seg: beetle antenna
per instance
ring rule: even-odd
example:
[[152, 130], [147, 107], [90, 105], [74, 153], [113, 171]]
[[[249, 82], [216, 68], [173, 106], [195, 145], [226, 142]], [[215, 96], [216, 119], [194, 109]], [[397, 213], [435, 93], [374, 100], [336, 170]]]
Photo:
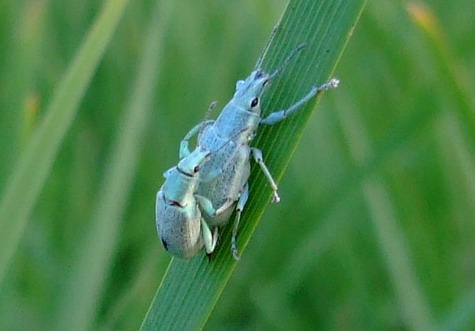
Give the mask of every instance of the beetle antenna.
[[279, 68], [270, 75], [269, 80], [271, 80], [280, 74], [295, 56], [296, 55], [306, 47], [306, 43], [302, 43], [287, 57]]
[[250, 129], [249, 127], [245, 127], [236, 133], [227, 140], [220, 146], [215, 150], [209, 153], [214, 153], [218, 151], [226, 145], [231, 141], [244, 132], [249, 130]]
[[267, 53], [271, 43], [273, 40], [280, 26], [279, 24], [275, 26], [274, 26], [273, 30], [272, 30], [270, 38], [267, 41], [262, 52], [261, 53], [257, 61], [253, 70], [253, 71], [260, 70], [264, 58]]
[[210, 122], [209, 118], [212, 111], [216, 106], [217, 102], [218, 101], [213, 101], [208, 108], [207, 113], [206, 111], [204, 120], [201, 124], [198, 134], [198, 139], [200, 138], [205, 128]]

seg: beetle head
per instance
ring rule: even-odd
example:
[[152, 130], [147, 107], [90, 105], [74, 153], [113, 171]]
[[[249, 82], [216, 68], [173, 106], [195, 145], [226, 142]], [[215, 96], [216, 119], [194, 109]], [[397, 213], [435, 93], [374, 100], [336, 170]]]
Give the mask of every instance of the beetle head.
[[260, 70], [254, 70], [249, 77], [244, 80], [239, 80], [236, 85], [236, 91], [234, 97], [235, 102], [241, 107], [251, 112], [260, 114], [260, 100], [263, 93], [270, 80], [270, 76], [262, 71]]
[[249, 77], [244, 80], [238, 81], [236, 85], [236, 91], [234, 95], [234, 100], [237, 105], [251, 112], [260, 114], [260, 99], [266, 87], [275, 77], [279, 75], [293, 58], [297, 54], [307, 46], [304, 44], [300, 44], [284, 61], [281, 66], [270, 75], [260, 69], [261, 59], [258, 62], [257, 69], [253, 71]]
[[211, 152], [200, 146], [197, 148], [188, 155], [180, 160], [177, 166], [178, 170], [182, 173], [190, 177], [194, 177], [197, 176], [204, 162], [208, 159]]

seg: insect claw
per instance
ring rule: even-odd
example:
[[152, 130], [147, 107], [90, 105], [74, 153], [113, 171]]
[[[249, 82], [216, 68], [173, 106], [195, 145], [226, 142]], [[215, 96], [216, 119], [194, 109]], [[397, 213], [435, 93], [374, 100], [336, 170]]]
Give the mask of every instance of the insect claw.
[[240, 259], [239, 253], [237, 247], [236, 238], [237, 237], [233, 236], [232, 241], [232, 252], [233, 258], [237, 261], [241, 260]]
[[330, 80], [329, 85], [332, 87], [330, 88], [335, 88], [339, 86], [340, 82], [340, 80], [336, 78], [334, 78]]
[[241, 260], [240, 259], [240, 255], [239, 257], [238, 253], [239, 255], [238, 251], [233, 249], [232, 252], [233, 258], [237, 261]]
[[306, 43], [303, 43], [299, 44], [296, 50], [299, 51], [306, 48], [307, 46], [307, 44]]

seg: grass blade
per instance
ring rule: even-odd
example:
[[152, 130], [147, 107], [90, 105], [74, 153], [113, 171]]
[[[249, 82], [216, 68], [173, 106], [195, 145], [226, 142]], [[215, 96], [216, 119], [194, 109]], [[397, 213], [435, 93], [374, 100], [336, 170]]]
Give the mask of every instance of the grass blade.
[[[279, 29], [264, 60], [263, 68], [269, 72], [277, 68], [293, 49], [303, 42], [307, 44], [307, 50], [300, 55], [296, 63], [290, 64], [282, 76], [278, 78], [263, 99], [263, 107], [265, 113], [285, 108], [307, 93], [312, 86], [320, 84], [328, 80], [358, 19], [365, 2], [364, 0], [341, 1], [325, 0], [321, 1], [302, 0], [290, 1], [281, 20]], [[189, 261], [173, 259], [143, 322], [142, 330], [167, 329], [197, 329], [203, 326], [233, 270], [236, 264], [230, 253], [230, 226], [223, 231], [220, 245], [212, 260], [208, 261], [204, 255], [200, 255]], [[277, 180], [281, 177], [317, 100], [307, 105], [294, 116], [278, 125], [264, 128], [260, 131], [254, 144], [263, 150], [266, 163]], [[270, 198], [271, 192], [262, 174], [254, 167], [251, 177], [250, 198], [243, 216], [238, 241], [242, 253]]]
[[[362, 182], [362, 191], [374, 226], [376, 237], [381, 248], [396, 295], [398, 299], [400, 308], [403, 313], [409, 327], [415, 330], [432, 330], [434, 324], [428, 301], [420, 284], [413, 263], [413, 259], [398, 218], [395, 206], [383, 180], [375, 176], [371, 176]], [[357, 111], [348, 106], [347, 109], [338, 108], [338, 113], [344, 133], [348, 142], [350, 153], [356, 164], [360, 167], [375, 153], [365, 126]]]
[[436, 62], [439, 74], [444, 78], [444, 89], [448, 89], [452, 100], [455, 102], [454, 110], [460, 121], [464, 134], [470, 143], [475, 142], [475, 102], [470, 89], [470, 81], [465, 72], [457, 65], [458, 61], [444, 35], [442, 26], [433, 12], [430, 7], [418, 2], [408, 2], [406, 8], [410, 17], [414, 23], [421, 31], [427, 42], [432, 55]]
[[171, 1], [165, 0], [157, 2], [156, 7], [150, 21], [150, 26], [139, 67], [138, 76], [128, 105], [125, 111], [115, 144], [112, 149], [109, 163], [105, 173], [105, 178], [91, 225], [84, 239], [75, 263], [71, 269], [68, 285], [62, 298], [57, 330], [89, 330], [93, 321], [102, 290], [109, 271], [119, 236], [121, 220], [131, 189], [147, 124], [157, 78], [160, 59], [162, 41], [167, 24], [167, 19], [170, 15]]
[[61, 82], [46, 112], [45, 117], [30, 140], [19, 160], [2, 196], [0, 203], [0, 262], [0, 283], [4, 277], [9, 261], [13, 255], [27, 223], [27, 219], [36, 201], [51, 168], [62, 141], [75, 116], [80, 101], [108, 44], [124, 10], [129, 0], [109, 0], [100, 14]]

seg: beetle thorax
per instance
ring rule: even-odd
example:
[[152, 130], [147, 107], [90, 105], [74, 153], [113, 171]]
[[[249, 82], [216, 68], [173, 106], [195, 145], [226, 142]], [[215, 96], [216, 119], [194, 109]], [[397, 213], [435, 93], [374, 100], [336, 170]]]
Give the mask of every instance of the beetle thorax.
[[[233, 98], [224, 108], [215, 123], [216, 131], [222, 138], [229, 139], [237, 135], [243, 137], [252, 136], [258, 127], [260, 120], [260, 111], [257, 113], [251, 112], [237, 105]], [[238, 133], [244, 130], [247, 130], [241, 134]], [[240, 138], [236, 139], [240, 141]]]

